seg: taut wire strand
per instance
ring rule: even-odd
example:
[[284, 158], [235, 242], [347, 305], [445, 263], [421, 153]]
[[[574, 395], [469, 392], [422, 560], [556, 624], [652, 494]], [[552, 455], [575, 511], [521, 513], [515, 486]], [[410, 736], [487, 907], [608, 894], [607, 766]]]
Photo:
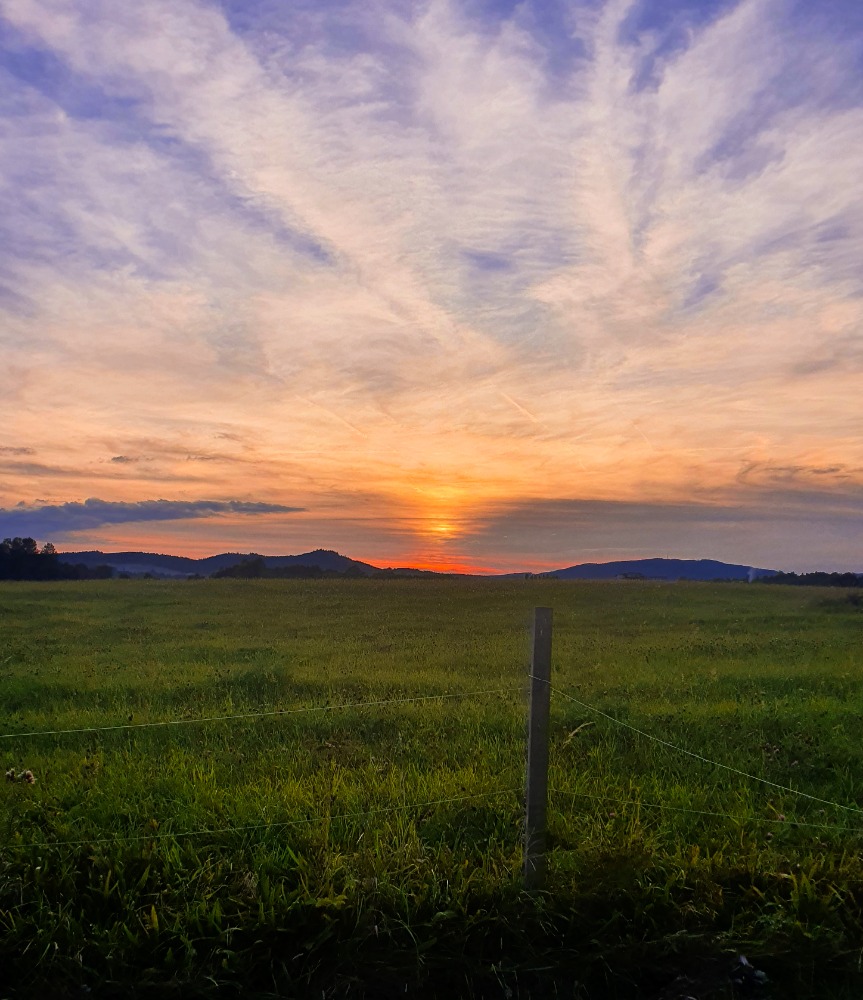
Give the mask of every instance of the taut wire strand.
[[808, 827], [824, 830], [858, 833], [863, 833], [860, 828], [837, 825], [821, 822], [781, 819], [768, 817], [746, 816], [735, 815], [716, 811], [702, 810], [660, 803], [648, 802], [636, 799], [622, 799], [559, 788], [555, 788], [550, 790], [555, 794], [574, 796], [621, 805], [629, 805], [706, 816], [728, 819], [742, 824], [749, 823], [765, 823], [786, 826]]
[[438, 699], [467, 698], [482, 695], [513, 692], [521, 689], [514, 686], [510, 687], [467, 692], [446, 693], [430, 695], [307, 707], [295, 709], [279, 709], [220, 716], [167, 720], [143, 723], [131, 723], [108, 726], [36, 731], [0, 734], [0, 739], [9, 739], [42, 736], [51, 736], [153, 728], [270, 717], [368, 707], [378, 707], [387, 705], [429, 701]]
[[555, 686], [549, 685], [552, 691], [573, 703], [641, 736], [710, 765], [789, 793], [826, 805], [863, 815], [863, 809], [822, 798], [788, 786], [743, 771], [732, 766], [715, 761], [695, 752], [676, 745], [637, 728], [595, 707], [577, 699]]
[[325, 820], [330, 822], [338, 820], [357, 819], [379, 814], [384, 814], [510, 794], [521, 790], [517, 788], [501, 788], [489, 791], [433, 800], [347, 813], [325, 814], [293, 820], [202, 830], [126, 835], [68, 841], [49, 841], [6, 845], [6, 849], [39, 849], [61, 846], [76, 846], [184, 838], [189, 837], [251, 832], [264, 829], [277, 829], [312, 824]]

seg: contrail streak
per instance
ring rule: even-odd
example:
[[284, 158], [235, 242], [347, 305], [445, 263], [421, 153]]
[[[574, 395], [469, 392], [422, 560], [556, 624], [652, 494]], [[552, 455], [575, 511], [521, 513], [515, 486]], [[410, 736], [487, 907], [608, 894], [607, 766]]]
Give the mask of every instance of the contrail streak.
[[540, 424], [539, 419], [524, 407], [507, 394], [499, 390], [499, 395], [535, 424]]
[[322, 411], [335, 420], [339, 422], [349, 429], [363, 438], [367, 439], [368, 435], [353, 424], [343, 418], [338, 414], [323, 406], [305, 397], [296, 396], [295, 398], [305, 403]]

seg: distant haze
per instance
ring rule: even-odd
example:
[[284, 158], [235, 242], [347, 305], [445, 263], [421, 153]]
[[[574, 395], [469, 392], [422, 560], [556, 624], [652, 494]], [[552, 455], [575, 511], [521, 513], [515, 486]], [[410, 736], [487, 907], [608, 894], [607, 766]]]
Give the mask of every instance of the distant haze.
[[0, 0], [0, 172], [0, 339], [5, 367], [0, 409], [0, 536], [31, 536], [64, 549], [166, 552], [195, 557], [221, 552], [338, 550], [370, 564], [491, 572], [540, 571], [583, 563], [662, 556], [791, 570], [863, 570], [863, 268], [863, 201], [859, 194], [863, 124], [863, 5], [857, 0], [781, 3], [770, 0], [378, 0], [154, 0], [93, 4], [70, 0]]

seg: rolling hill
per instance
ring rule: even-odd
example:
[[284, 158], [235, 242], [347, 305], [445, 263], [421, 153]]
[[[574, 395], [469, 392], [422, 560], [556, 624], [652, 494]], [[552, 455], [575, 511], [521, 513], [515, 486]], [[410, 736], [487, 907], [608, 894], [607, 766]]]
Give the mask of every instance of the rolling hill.
[[[317, 549], [310, 552], [293, 555], [261, 556], [255, 553], [223, 553], [199, 559], [171, 555], [132, 551], [108, 553], [97, 550], [59, 553], [60, 561], [93, 569], [99, 566], [110, 566], [116, 575], [143, 576], [148, 575], [159, 578], [186, 578], [194, 576], [209, 576], [219, 571], [238, 566], [249, 559], [262, 559], [267, 569], [276, 570], [295, 567], [315, 568], [324, 572], [366, 576], [381, 575], [415, 576], [419, 577], [442, 575], [429, 571], [406, 568], [384, 570], [371, 564], [352, 559], [332, 550]], [[655, 558], [602, 563], [585, 563], [537, 574], [502, 574], [503, 577], [534, 576], [579, 580], [595, 580], [625, 578], [708, 581], [723, 580], [748, 580], [776, 575], [778, 571], [706, 559], [692, 560]]]
[[235, 566], [249, 559], [263, 558], [267, 568], [302, 567], [317, 568], [324, 571], [369, 575], [376, 572], [377, 568], [367, 563], [351, 559], [331, 550], [318, 549], [304, 554], [260, 557], [257, 553], [224, 553], [199, 559], [171, 555], [140, 552], [127, 552], [105, 553], [97, 550], [59, 553], [60, 561], [74, 565], [85, 565], [89, 570], [101, 566], [110, 566], [116, 574], [127, 574], [132, 577], [148, 575], [161, 578], [187, 578], [193, 576], [209, 576], [220, 570]]
[[639, 578], [665, 580], [715, 581], [720, 580], [749, 580], [775, 575], [777, 571], [736, 564], [729, 564], [711, 559], [690, 560], [661, 558], [580, 564], [538, 575], [555, 577], [559, 579], [576, 579], [591, 580], [625, 578]]

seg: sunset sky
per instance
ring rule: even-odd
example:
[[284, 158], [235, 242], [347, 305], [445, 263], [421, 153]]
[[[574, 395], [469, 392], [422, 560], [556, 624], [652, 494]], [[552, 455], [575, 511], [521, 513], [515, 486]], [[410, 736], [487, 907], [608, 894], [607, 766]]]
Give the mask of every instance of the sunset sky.
[[863, 7], [859, 0], [172, 0], [0, 0], [0, 345], [0, 536], [29, 535], [62, 549], [144, 550], [201, 556], [223, 551], [296, 553], [323, 546], [373, 563], [498, 572], [647, 556], [706, 557], [778, 569], [863, 570]]

